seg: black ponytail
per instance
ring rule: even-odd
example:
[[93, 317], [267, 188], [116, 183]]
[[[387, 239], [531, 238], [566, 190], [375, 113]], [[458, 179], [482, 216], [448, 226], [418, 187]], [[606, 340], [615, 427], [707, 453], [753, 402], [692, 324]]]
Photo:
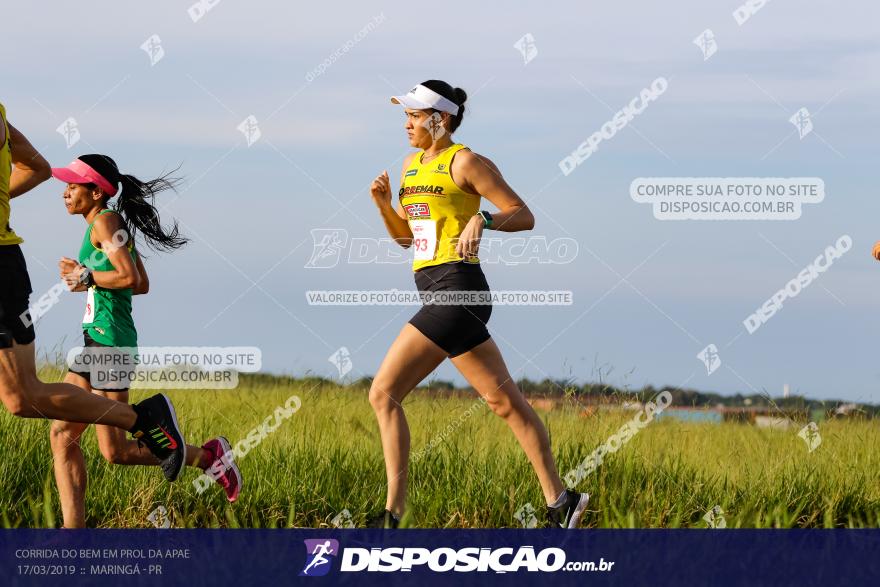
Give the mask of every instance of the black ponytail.
[[467, 100], [467, 93], [462, 89], [457, 87], [453, 87], [445, 81], [437, 80], [428, 80], [421, 84], [451, 101], [460, 107], [457, 115], [450, 115], [450, 133], [455, 132], [462, 122], [465, 110], [465, 103]]
[[[142, 181], [133, 176], [120, 173], [116, 163], [110, 156], [95, 154], [81, 155], [79, 159], [91, 167], [110, 183], [121, 188], [112, 209], [121, 215], [131, 238], [135, 238], [138, 232], [142, 234], [146, 244], [156, 251], [171, 251], [180, 248], [190, 240], [179, 234], [177, 222], [173, 222], [169, 228], [163, 227], [160, 221], [159, 212], [153, 201], [157, 193], [167, 190], [175, 190], [181, 180], [170, 176], [173, 172], [148, 181]], [[96, 184], [87, 184], [94, 188]], [[109, 195], [105, 201], [110, 199]]]
[[139, 231], [147, 244], [156, 251], [170, 251], [178, 249], [190, 240], [180, 235], [176, 220], [167, 228], [162, 226], [158, 210], [153, 202], [156, 194], [166, 190], [175, 190], [181, 179], [172, 177], [168, 174], [148, 181], [142, 181], [131, 175], [120, 174], [119, 179], [121, 190], [114, 208], [123, 218], [133, 239]]

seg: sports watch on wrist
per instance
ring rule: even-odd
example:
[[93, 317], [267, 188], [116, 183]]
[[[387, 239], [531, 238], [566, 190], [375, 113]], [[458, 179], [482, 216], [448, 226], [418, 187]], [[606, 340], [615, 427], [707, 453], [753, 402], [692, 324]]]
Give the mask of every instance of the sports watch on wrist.
[[91, 287], [95, 285], [93, 273], [90, 268], [84, 267], [82, 272], [79, 277], [79, 283], [87, 287]]
[[489, 212], [485, 211], [480, 211], [477, 215], [483, 218], [484, 228], [491, 229], [493, 224], [493, 220], [492, 216]]

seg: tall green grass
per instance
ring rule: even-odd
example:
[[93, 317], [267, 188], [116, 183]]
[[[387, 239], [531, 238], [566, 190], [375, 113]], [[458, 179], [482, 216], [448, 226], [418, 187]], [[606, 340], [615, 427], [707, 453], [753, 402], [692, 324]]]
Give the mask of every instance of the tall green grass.
[[[193, 445], [223, 433], [234, 445], [293, 395], [300, 396], [302, 407], [239, 462], [245, 480], [240, 501], [229, 506], [218, 486], [198, 495], [192, 483], [199, 471], [188, 468], [174, 485], [165, 482], [158, 468], [112, 466], [101, 459], [92, 428], [83, 436], [89, 479], [86, 508], [90, 527], [151, 527], [147, 517], [158, 505], [166, 506], [175, 527], [326, 527], [338, 512], [348, 509], [356, 525], [384, 507], [385, 473], [377, 427], [365, 391], [324, 385], [319, 387], [272, 378], [252, 378], [237, 390], [171, 392], [184, 433]], [[880, 428], [876, 421], [832, 421], [820, 424], [822, 443], [812, 454], [794, 430], [766, 430], [743, 424], [698, 424], [659, 419], [644, 429], [576, 487], [593, 495], [584, 525], [591, 527], [706, 527], [702, 516], [715, 505], [721, 506], [728, 527], [880, 527]], [[409, 510], [404, 524], [415, 527], [516, 527], [515, 511], [528, 502], [540, 512], [544, 503], [537, 480], [506, 424], [475, 398], [451, 397], [417, 391], [404, 402], [412, 435]], [[0, 413], [0, 524], [6, 527], [57, 527], [62, 517], [53, 480], [47, 421], [19, 419]], [[570, 407], [540, 414], [550, 433], [561, 475], [567, 473], [633, 415], [608, 411], [584, 419], [573, 401]], [[149, 394], [134, 391], [133, 402]]]

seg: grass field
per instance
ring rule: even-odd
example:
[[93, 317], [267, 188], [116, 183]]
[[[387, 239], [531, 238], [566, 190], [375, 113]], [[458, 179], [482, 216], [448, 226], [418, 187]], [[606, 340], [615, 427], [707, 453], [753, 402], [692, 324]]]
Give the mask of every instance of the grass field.
[[[92, 429], [83, 439], [89, 471], [88, 524], [97, 527], [152, 527], [147, 517], [159, 505], [165, 506], [175, 527], [326, 527], [340, 511], [349, 510], [356, 525], [384, 506], [385, 478], [378, 431], [365, 391], [325, 385], [316, 388], [307, 381], [291, 385], [268, 377], [251, 379], [238, 390], [170, 392], [187, 439], [195, 445], [221, 432], [235, 445], [293, 395], [300, 397], [302, 407], [239, 461], [245, 480], [241, 499], [230, 507], [217, 486], [198, 495], [192, 483], [198, 471], [189, 468], [173, 486], [165, 482], [158, 468], [110, 466], [100, 457]], [[667, 420], [653, 421], [577, 487], [592, 494], [586, 527], [706, 527], [703, 515], [716, 504], [722, 508], [727, 527], [880, 527], [880, 424], [876, 421], [834, 421], [819, 424], [823, 443], [811, 454], [795, 428], [787, 431], [763, 429], [743, 424], [700, 424]], [[448, 397], [417, 390], [405, 403], [413, 439], [409, 511], [404, 523], [413, 527], [518, 527], [514, 513], [527, 502], [542, 512], [542, 496], [535, 475], [505, 424], [475, 399]], [[4, 411], [0, 415], [0, 524], [5, 527], [59, 527], [60, 512], [52, 474], [47, 421], [14, 419]], [[573, 402], [571, 408], [540, 413], [550, 433], [561, 474], [565, 474], [633, 416], [608, 410], [584, 419]], [[148, 394], [132, 393], [135, 401]]]

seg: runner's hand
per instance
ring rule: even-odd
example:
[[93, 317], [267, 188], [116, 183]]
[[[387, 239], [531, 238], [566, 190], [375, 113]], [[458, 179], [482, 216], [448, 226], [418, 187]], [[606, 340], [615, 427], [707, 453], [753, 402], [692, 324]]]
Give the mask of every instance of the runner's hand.
[[80, 283], [80, 277], [84, 269], [85, 268], [77, 264], [73, 271], [62, 274], [62, 278], [71, 292], [82, 292], [88, 289], [85, 285]]
[[386, 205], [390, 205], [391, 197], [391, 190], [390, 179], [387, 170], [386, 170], [373, 181], [371, 185], [371, 195], [374, 202], [377, 206], [382, 207]]
[[470, 220], [462, 232], [460, 237], [456, 246], [456, 254], [464, 258], [473, 257], [477, 256], [484, 227], [484, 220], [479, 216], [473, 216]]
[[79, 266], [78, 262], [72, 259], [66, 257], [62, 257], [58, 264], [60, 271], [60, 276], [63, 278], [65, 274], [69, 273], [75, 270]]
[[880, 261], [880, 241], [878, 241], [874, 246], [872, 255], [873, 254], [874, 258]]

